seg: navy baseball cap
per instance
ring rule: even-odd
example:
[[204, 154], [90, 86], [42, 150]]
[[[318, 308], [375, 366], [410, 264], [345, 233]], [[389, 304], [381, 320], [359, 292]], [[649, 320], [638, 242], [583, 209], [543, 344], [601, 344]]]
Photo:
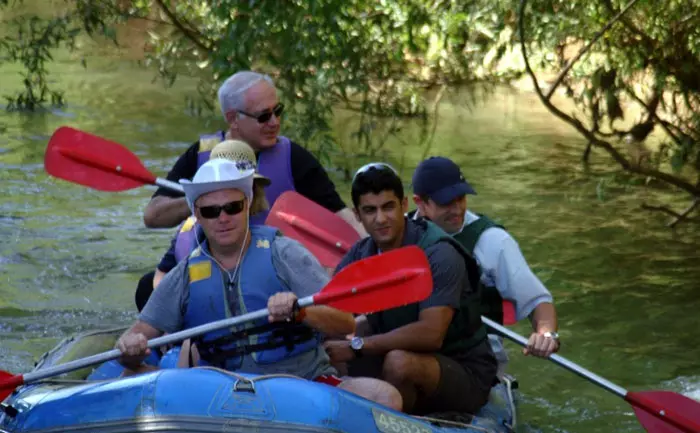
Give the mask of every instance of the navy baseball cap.
[[440, 205], [445, 205], [459, 197], [468, 194], [476, 195], [475, 191], [470, 184], [466, 181], [459, 168], [454, 162], [447, 158], [441, 157], [431, 157], [421, 162], [417, 167], [413, 175], [412, 181], [414, 194], [421, 196], [427, 196]]

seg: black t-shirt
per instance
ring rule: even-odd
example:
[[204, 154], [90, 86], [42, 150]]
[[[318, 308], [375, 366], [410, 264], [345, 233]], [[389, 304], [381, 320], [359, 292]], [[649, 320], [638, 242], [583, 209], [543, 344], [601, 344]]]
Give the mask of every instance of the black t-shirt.
[[[325, 170], [316, 158], [306, 149], [291, 140], [291, 169], [294, 185], [297, 192], [334, 213], [347, 207], [337, 192], [333, 183]], [[185, 153], [179, 157], [167, 176], [167, 180], [177, 182], [183, 178], [192, 180], [197, 170], [197, 157], [199, 150], [199, 140], [187, 149]], [[161, 187], [152, 196], [182, 197], [184, 194]]]

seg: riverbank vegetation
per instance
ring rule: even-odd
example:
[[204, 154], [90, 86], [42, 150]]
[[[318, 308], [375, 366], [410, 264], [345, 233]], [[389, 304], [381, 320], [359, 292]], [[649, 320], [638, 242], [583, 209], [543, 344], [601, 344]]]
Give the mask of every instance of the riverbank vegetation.
[[[21, 90], [5, 96], [8, 110], [35, 110], [64, 103], [61, 89], [50, 85], [51, 60], [55, 49], [72, 49], [84, 37], [121, 44], [119, 29], [137, 22], [145, 35], [140, 40], [141, 61], [169, 85], [176, 85], [178, 77], [187, 76], [199, 79], [199, 96], [187, 102], [193, 112], [216, 111], [214, 92], [221, 79], [240, 69], [257, 68], [273, 74], [289, 110], [290, 135], [317, 148], [321, 157], [343, 149], [334, 140], [330, 125], [336, 108], [358, 112], [354, 149], [372, 156], [381, 156], [383, 144], [408, 122], [421, 125], [418, 138], [428, 155], [442, 97], [451, 86], [529, 82], [547, 108], [581, 134], [589, 144], [581, 149], [583, 164], [589, 164], [592, 154], [606, 155], [637, 182], [649, 188], [674, 187], [688, 195], [689, 203], [686, 209], [672, 209], [662, 204], [641, 203], [643, 207], [672, 215], [671, 227], [682, 221], [697, 220], [700, 195], [700, 14], [693, 0], [468, 0], [289, 0], [285, 1], [235, 0], [182, 1], [166, 0], [52, 0], [55, 13], [45, 13], [30, 0], [0, 0], [0, 20], [3, 29], [0, 41], [0, 62], [21, 64]], [[571, 114], [559, 102], [571, 102], [578, 108]]]

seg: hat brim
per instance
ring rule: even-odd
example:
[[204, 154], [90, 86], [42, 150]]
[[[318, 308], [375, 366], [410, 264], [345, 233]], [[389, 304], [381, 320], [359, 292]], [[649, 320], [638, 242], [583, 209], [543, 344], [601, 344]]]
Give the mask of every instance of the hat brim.
[[182, 179], [178, 182], [182, 185], [186, 198], [191, 210], [194, 211], [194, 204], [200, 196], [213, 192], [228, 189], [237, 189], [241, 191], [245, 194], [252, 186], [249, 178], [240, 178], [240, 179], [224, 181], [216, 181], [200, 183], [192, 183], [190, 180]]
[[254, 180], [259, 182], [260, 183], [265, 187], [271, 185], [271, 179], [256, 172], [254, 175]]
[[446, 205], [461, 196], [470, 194], [472, 195], [476, 195], [476, 191], [465, 181], [463, 181], [441, 189], [433, 193], [429, 194], [429, 197], [439, 205]]

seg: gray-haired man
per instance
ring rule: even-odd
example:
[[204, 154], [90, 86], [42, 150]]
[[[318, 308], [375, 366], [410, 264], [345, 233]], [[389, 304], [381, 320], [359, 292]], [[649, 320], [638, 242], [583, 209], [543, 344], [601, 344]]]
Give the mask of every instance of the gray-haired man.
[[[203, 135], [178, 159], [166, 178], [175, 182], [182, 178], [191, 179], [199, 167], [208, 160], [209, 153], [214, 146], [225, 139], [239, 139], [249, 144], [256, 153], [258, 160], [258, 172], [274, 180], [272, 185], [265, 190], [270, 207], [284, 191], [293, 190], [337, 214], [353, 226], [363, 237], [367, 234], [337, 193], [334, 185], [317, 159], [303, 147], [283, 136], [279, 136], [284, 105], [279, 101], [273, 81], [269, 76], [251, 71], [240, 71], [228, 78], [219, 89], [218, 97], [223, 116], [228, 125], [228, 130]], [[154, 228], [175, 227], [189, 216], [190, 212], [182, 195], [163, 188], [159, 188], [144, 210], [144, 222], [147, 227]]]

